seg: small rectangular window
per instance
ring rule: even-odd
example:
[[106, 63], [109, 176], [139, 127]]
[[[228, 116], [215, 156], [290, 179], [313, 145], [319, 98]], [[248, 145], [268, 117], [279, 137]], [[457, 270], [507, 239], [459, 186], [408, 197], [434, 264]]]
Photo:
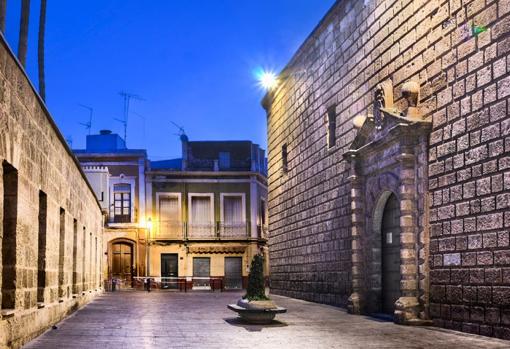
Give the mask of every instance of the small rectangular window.
[[328, 126], [327, 132], [328, 142], [328, 148], [331, 148], [335, 146], [336, 142], [336, 112], [335, 107], [330, 107], [327, 112]]
[[282, 147], [281, 151], [282, 163], [282, 171], [283, 173], [287, 173], [288, 171], [288, 155], [287, 144], [283, 144]]

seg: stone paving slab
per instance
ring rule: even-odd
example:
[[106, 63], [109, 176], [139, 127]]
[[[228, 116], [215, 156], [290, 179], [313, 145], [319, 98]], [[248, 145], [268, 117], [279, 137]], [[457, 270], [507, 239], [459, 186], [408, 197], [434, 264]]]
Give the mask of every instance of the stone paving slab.
[[270, 325], [248, 325], [240, 321], [235, 313], [226, 308], [227, 304], [236, 302], [242, 293], [234, 292], [192, 292], [186, 293], [125, 291], [104, 294], [57, 325], [58, 329], [51, 329], [33, 341], [27, 344], [26, 348], [149, 348], [301, 348], [309, 349], [322, 348], [362, 349], [403, 348], [457, 348], [461, 349], [484, 348], [510, 348], [510, 342], [430, 327], [406, 327], [368, 317], [349, 315], [343, 309], [279, 296], [273, 297], [277, 304], [287, 308], [289, 312], [277, 316], [278, 321]]

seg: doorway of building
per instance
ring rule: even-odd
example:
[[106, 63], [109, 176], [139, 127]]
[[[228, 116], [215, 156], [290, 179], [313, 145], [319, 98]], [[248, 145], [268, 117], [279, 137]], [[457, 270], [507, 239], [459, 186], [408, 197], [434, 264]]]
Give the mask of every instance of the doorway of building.
[[125, 242], [117, 242], [112, 244], [112, 278], [116, 280], [117, 287], [132, 287], [133, 267], [133, 245], [129, 243]]
[[224, 266], [224, 287], [227, 289], [242, 289], [242, 257], [225, 257]]
[[400, 280], [401, 278], [400, 271], [400, 214], [399, 203], [395, 195], [391, 194], [388, 199], [384, 208], [381, 227], [382, 267], [382, 312], [388, 314], [393, 314], [395, 309], [395, 303], [401, 294], [400, 289]]
[[197, 289], [204, 288], [210, 288], [210, 257], [193, 257], [193, 288]]
[[173, 289], [177, 288], [178, 266], [178, 254], [161, 254], [161, 274], [162, 280], [161, 284], [162, 288], [167, 289]]

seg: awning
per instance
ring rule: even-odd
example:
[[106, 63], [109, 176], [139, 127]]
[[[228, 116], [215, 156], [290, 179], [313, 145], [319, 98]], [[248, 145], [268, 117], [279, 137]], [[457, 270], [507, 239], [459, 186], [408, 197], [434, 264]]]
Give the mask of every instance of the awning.
[[188, 249], [188, 253], [205, 254], [228, 254], [226, 253], [242, 254], [246, 251], [246, 246], [189, 246]]

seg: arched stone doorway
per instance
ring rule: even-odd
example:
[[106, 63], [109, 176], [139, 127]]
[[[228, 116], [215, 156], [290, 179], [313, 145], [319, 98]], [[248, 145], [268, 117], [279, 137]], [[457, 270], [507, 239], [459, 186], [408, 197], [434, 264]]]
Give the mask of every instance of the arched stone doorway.
[[401, 89], [412, 97], [408, 109], [401, 112], [393, 107], [391, 81], [387, 81], [378, 86], [372, 115], [354, 120], [358, 129], [357, 134], [349, 149], [344, 155], [350, 166], [351, 200], [352, 272], [352, 293], [349, 299], [348, 308], [351, 313], [362, 314], [386, 313], [392, 315], [396, 323], [428, 324], [428, 300], [429, 296], [428, 273], [429, 246], [428, 242], [427, 159], [427, 142], [430, 129], [430, 120], [421, 117], [416, 109], [416, 85], [411, 83]]
[[393, 314], [395, 310], [395, 302], [401, 297], [400, 284], [401, 278], [400, 267], [401, 263], [400, 254], [400, 211], [399, 202], [395, 194], [386, 191], [380, 198], [374, 214], [374, 224], [376, 224], [380, 243], [380, 276], [381, 280], [380, 311], [385, 314]]
[[115, 240], [110, 243], [110, 249], [109, 273], [111, 278], [121, 282], [117, 285], [120, 287], [132, 287], [133, 279], [135, 275], [135, 245], [133, 241], [123, 239]]

